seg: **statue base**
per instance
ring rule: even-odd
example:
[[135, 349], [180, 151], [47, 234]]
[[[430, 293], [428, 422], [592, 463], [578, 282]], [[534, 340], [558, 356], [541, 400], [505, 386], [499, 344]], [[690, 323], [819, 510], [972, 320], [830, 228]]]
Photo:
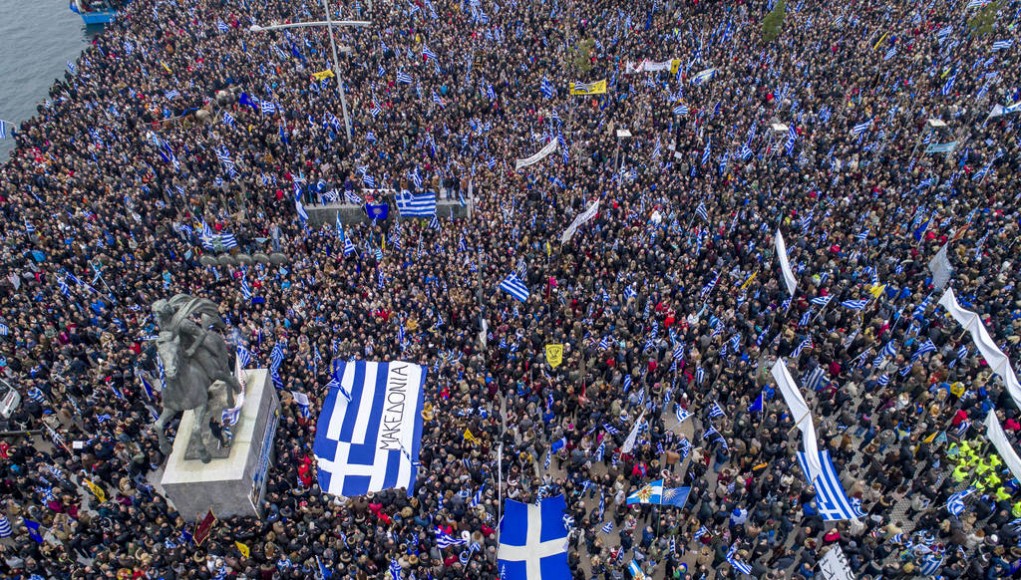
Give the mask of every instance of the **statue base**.
[[[207, 464], [189, 455], [190, 437], [180, 435], [175, 439], [172, 451], [167, 460], [161, 482], [165, 494], [180, 514], [188, 521], [200, 520], [209, 509], [218, 518], [241, 516], [261, 517], [261, 504], [265, 489], [266, 475], [273, 456], [273, 442], [279, 418], [279, 399], [266, 369], [246, 370], [246, 399], [241, 411], [241, 416], [234, 428], [233, 443], [228, 447], [221, 447], [214, 441], [208, 448], [214, 459]], [[190, 434], [195, 420], [194, 411], [185, 411], [182, 416], [178, 430], [178, 434]]]

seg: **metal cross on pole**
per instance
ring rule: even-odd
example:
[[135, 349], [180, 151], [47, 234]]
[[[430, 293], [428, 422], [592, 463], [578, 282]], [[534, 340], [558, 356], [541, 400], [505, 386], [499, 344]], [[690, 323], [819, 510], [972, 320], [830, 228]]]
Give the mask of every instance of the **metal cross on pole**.
[[295, 28], [325, 27], [328, 29], [333, 59], [330, 68], [337, 80], [346, 132], [349, 143], [352, 137], [351, 124], [346, 101], [344, 82], [341, 77], [338, 68], [339, 58], [333, 28], [338, 27], [365, 27], [371, 25], [371, 21], [333, 21], [327, 0], [323, 0], [323, 4], [326, 15], [326, 21], [320, 21], [264, 26], [253, 24], [248, 30], [252, 32], [264, 32]]

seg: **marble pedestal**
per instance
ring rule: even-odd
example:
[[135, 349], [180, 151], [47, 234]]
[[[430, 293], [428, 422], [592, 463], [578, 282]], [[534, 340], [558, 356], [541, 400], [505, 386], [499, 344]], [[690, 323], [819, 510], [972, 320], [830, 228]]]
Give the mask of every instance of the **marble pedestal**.
[[180, 514], [188, 521], [200, 520], [210, 508], [216, 517], [250, 516], [261, 517], [261, 502], [265, 491], [266, 475], [273, 456], [273, 442], [279, 418], [279, 399], [266, 369], [246, 370], [245, 401], [229, 453], [223, 458], [215, 456], [208, 465], [197, 459], [185, 459], [190, 438], [181, 434], [191, 434], [195, 418], [194, 411], [183, 412], [171, 455], [167, 459], [161, 483], [164, 492]]

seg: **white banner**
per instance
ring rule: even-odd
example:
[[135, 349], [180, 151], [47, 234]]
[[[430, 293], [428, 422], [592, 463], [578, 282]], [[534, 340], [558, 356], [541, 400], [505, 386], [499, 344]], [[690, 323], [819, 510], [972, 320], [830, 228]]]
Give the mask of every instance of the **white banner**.
[[777, 383], [786, 402], [790, 408], [796, 425], [802, 432], [806, 463], [810, 472], [808, 478], [811, 482], [823, 474], [823, 468], [819, 458], [818, 442], [811, 411], [801, 392], [788, 370], [784, 359], [779, 357], [771, 370], [772, 375]]
[[846, 556], [842, 551], [839, 545], [833, 545], [823, 556], [819, 561], [820, 569], [820, 576], [825, 580], [855, 580], [855, 577], [849, 566]]
[[989, 114], [986, 120], [987, 121], [991, 119], [1021, 111], [1021, 101], [1008, 106], [1004, 106], [999, 104], [994, 105]]
[[796, 293], [797, 280], [792, 271], [787, 255], [786, 246], [779, 228], [776, 233], [775, 242], [775, 246], [777, 254], [782, 270], [784, 281], [789, 292], [792, 296]]
[[928, 262], [928, 267], [933, 277], [933, 284], [936, 290], [941, 290], [945, 287], [949, 280], [952, 272], [952, 267], [949, 261], [948, 254], [948, 244], [945, 244], [933, 258]]
[[583, 212], [577, 216], [563, 233], [561, 237], [562, 244], [567, 243], [573, 236], [579, 227], [594, 218], [598, 212], [600, 200], [596, 200]]
[[995, 409], [991, 409], [988, 413], [985, 420], [987, 429], [986, 434], [1009, 469], [1015, 478], [1021, 479], [1021, 459], [1012, 447], [1003, 430], [995, 413]]
[[516, 170], [533, 165], [558, 149], [558, 139], [554, 138], [538, 152], [528, 158], [515, 160], [515, 166]]
[[667, 70], [671, 70], [673, 63], [673, 59], [660, 62], [655, 62], [644, 60], [637, 63], [629, 62], [625, 64], [625, 74], [637, 74], [643, 72], [655, 72]]
[[973, 341], [993, 372], [1000, 376], [1016, 404], [1021, 408], [1021, 386], [1007, 356], [1002, 352], [992, 339], [979, 316], [975, 313], [961, 307], [956, 300], [952, 289], [947, 289], [939, 301], [939, 304], [946, 308], [953, 318], [971, 334]]

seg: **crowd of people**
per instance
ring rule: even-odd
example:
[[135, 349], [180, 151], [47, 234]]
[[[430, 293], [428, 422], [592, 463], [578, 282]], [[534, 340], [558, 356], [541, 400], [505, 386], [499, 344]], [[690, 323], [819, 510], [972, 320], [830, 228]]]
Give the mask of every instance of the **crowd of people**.
[[[653, 578], [723, 578], [751, 576], [813, 578], [824, 553], [838, 545], [858, 578], [1006, 578], [1021, 570], [1021, 489], [985, 437], [984, 418], [993, 411], [1018, 450], [1018, 407], [960, 328], [939, 305], [927, 262], [946, 244], [954, 270], [950, 286], [1009, 356], [1018, 349], [1021, 300], [1014, 259], [1020, 226], [1018, 114], [989, 115], [1021, 99], [1019, 1], [995, 2], [991, 31], [971, 29], [986, 3], [966, 0], [789, 2], [779, 38], [766, 42], [761, 24], [773, 2], [504, 0], [361, 2], [332, 6], [335, 19], [371, 21], [365, 28], [336, 28], [337, 42], [348, 48], [330, 76], [330, 41], [321, 27], [252, 33], [249, 26], [324, 19], [315, 0], [134, 0], [87, 49], [15, 136], [18, 146], [0, 172], [3, 220], [0, 364], [3, 378], [24, 395], [0, 447], [0, 573], [9, 578], [389, 578], [395, 561], [403, 578], [497, 578], [498, 500], [565, 494], [573, 522], [569, 558], [574, 578], [620, 578], [633, 560]], [[281, 343], [282, 413], [261, 518], [226, 518], [196, 543], [194, 514], [179, 514], [157, 489], [163, 457], [150, 426], [161, 403], [141, 382], [159, 383], [150, 303], [180, 293], [208, 298], [220, 306], [228, 341], [245, 345], [261, 368]], [[333, 359], [410, 360], [429, 368], [417, 488], [343, 499], [319, 492], [311, 446]], [[801, 437], [768, 369], [781, 356], [807, 392], [821, 448], [830, 452], [846, 490], [866, 515], [847, 521], [823, 521], [797, 460]], [[364, 202], [367, 190], [434, 191], [472, 207], [467, 219], [391, 219], [345, 224], [305, 222], [295, 205]], [[626, 495], [659, 477], [692, 490], [685, 507], [625, 506]], [[221, 266], [201, 258], [239, 252], [284, 253], [283, 263]], [[782, 230], [799, 286], [793, 298], [783, 282], [773, 242]], [[599, 214], [561, 244], [567, 224], [598, 199]], [[531, 291], [520, 303], [497, 287], [513, 271]], [[208, 233], [232, 234], [238, 246], [220, 253], [201, 243]], [[606, 79], [605, 94], [571, 95], [568, 84]], [[554, 369], [545, 361], [545, 344], [565, 344], [564, 362]], [[531, 166], [514, 168], [553, 139], [559, 150]], [[640, 416], [647, 424], [630, 453], [620, 449]], [[346, 90], [353, 138], [347, 138], [338, 90]], [[947, 511], [948, 498], [971, 487], [962, 510]], [[464, 533], [470, 543], [442, 548], [440, 538]], [[307, 394], [311, 408], [299, 407], [291, 393]]]

